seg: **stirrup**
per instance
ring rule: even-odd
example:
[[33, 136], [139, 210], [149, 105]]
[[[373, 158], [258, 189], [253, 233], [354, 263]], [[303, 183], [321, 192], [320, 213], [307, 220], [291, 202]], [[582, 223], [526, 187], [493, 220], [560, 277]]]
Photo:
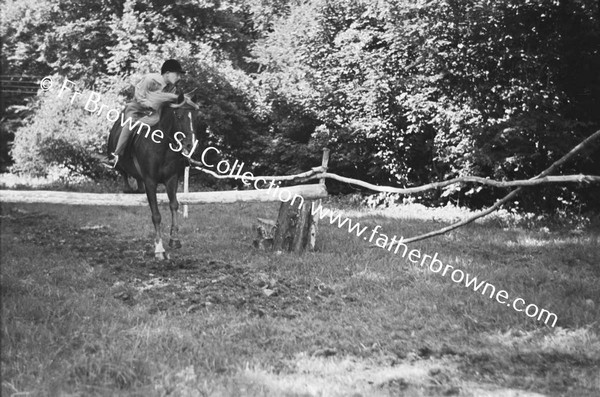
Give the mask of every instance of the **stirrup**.
[[100, 164], [104, 167], [111, 170], [115, 168], [116, 164], [118, 161], [118, 155], [115, 159], [115, 157], [114, 153], [107, 155], [100, 160]]
[[117, 155], [113, 153], [113, 157], [114, 163], [113, 161], [112, 168], [114, 169], [116, 166], [119, 160], [119, 155]]

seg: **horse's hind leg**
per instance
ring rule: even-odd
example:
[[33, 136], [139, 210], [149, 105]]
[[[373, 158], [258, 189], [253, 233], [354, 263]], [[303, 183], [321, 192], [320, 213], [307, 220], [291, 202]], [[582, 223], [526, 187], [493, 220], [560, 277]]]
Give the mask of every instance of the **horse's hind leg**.
[[123, 193], [135, 193], [135, 191], [130, 185], [128, 176], [125, 172], [121, 171], [120, 171], [123, 181]]
[[145, 193], [145, 188], [143, 180], [141, 179], [136, 178], [137, 186], [137, 193]]
[[147, 180], [145, 184], [146, 189], [146, 193], [152, 214], [152, 219], [155, 230], [155, 259], [165, 259], [165, 250], [163, 246], [161, 232], [160, 228], [161, 220], [161, 215], [159, 211], [157, 200], [157, 186], [155, 182]]
[[174, 248], [181, 248], [181, 243], [178, 237], [179, 228], [178, 221], [178, 210], [179, 204], [177, 200], [176, 194], [178, 185], [178, 178], [176, 174], [165, 183], [167, 193], [169, 200], [169, 205], [172, 217], [172, 220], [170, 234], [169, 247]]

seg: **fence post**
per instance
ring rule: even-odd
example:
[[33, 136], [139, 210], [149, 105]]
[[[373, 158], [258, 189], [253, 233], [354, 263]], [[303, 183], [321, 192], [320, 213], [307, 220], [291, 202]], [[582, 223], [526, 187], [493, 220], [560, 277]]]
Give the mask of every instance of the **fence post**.
[[[329, 157], [330, 151], [328, 148], [324, 148], [323, 151], [322, 164], [323, 172], [327, 172]], [[320, 181], [320, 185], [325, 185], [325, 178], [320, 178], [319, 181]]]
[[[188, 193], [189, 191], [189, 172], [190, 168], [191, 167], [187, 166], [184, 171], [184, 185], [183, 189], [184, 193]], [[183, 218], [188, 218], [188, 205], [184, 203], [183, 208]]]

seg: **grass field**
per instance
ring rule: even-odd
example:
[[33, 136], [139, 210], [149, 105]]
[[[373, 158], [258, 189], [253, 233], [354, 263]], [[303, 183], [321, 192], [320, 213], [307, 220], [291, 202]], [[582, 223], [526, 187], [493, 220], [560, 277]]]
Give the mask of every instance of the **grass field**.
[[[531, 224], [529, 228], [510, 226], [500, 219], [472, 225], [410, 246], [428, 254], [438, 253], [441, 260], [541, 307], [557, 314], [558, 322], [553, 328], [460, 285], [321, 221], [316, 252], [300, 256], [255, 251], [252, 246], [255, 217], [276, 218], [278, 203], [193, 206], [181, 230], [183, 249], [170, 252], [171, 260], [154, 261], [149, 208], [83, 207], [3, 204], [1, 217], [2, 359], [2, 395], [37, 396], [121, 395], [126, 396], [520, 396], [600, 396], [600, 230], [597, 225], [578, 229]], [[330, 201], [323, 206], [342, 209], [347, 216], [370, 228], [381, 224], [383, 234], [408, 237], [441, 227], [446, 220], [420, 207], [402, 207], [390, 210], [366, 210]], [[168, 230], [168, 207], [162, 206], [164, 230]]]

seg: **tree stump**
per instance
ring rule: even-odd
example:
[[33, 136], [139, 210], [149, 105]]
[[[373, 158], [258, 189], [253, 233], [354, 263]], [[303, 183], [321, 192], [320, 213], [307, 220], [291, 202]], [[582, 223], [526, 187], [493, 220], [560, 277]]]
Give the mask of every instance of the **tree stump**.
[[253, 246], [258, 249], [263, 250], [272, 250], [273, 246], [273, 240], [274, 234], [276, 227], [276, 222], [268, 219], [261, 218], [257, 218], [258, 224], [254, 225], [254, 227], [257, 233], [257, 238], [253, 242]]
[[255, 247], [261, 249], [277, 251], [284, 251], [300, 253], [307, 249], [314, 250], [316, 240], [317, 224], [311, 212], [312, 205], [312, 201], [307, 200], [301, 208], [298, 200], [293, 200], [293, 202], [282, 202], [279, 212], [278, 218], [276, 222], [258, 218], [260, 224], [256, 227], [258, 238], [254, 242]]

